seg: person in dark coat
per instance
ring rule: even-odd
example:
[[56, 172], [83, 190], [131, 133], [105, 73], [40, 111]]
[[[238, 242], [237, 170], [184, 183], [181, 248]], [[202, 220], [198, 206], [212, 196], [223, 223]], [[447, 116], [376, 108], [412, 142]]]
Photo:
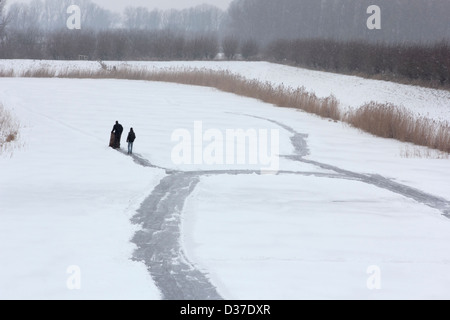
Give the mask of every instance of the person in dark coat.
[[113, 129], [111, 133], [114, 133], [115, 135], [115, 141], [114, 148], [120, 148], [120, 144], [121, 138], [123, 131], [123, 127], [117, 120], [116, 123], [113, 127]]
[[127, 140], [128, 146], [128, 154], [132, 155], [133, 145], [133, 144], [136, 138], [136, 135], [133, 129], [134, 128], [131, 128], [129, 133], [128, 134]]

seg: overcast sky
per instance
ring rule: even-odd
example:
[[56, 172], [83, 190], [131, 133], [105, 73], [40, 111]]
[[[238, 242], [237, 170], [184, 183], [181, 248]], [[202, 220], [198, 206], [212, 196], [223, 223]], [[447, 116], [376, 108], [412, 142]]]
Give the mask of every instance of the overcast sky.
[[[227, 9], [232, 0], [90, 0], [93, 2], [104, 8], [114, 11], [118, 12], [122, 12], [125, 7], [130, 6], [136, 7], [143, 6], [152, 9], [156, 8], [161, 9], [168, 9], [172, 8], [179, 9], [192, 7], [204, 3], [214, 5], [222, 9]], [[16, 2], [29, 2], [32, 0], [9, 0], [9, 4]]]

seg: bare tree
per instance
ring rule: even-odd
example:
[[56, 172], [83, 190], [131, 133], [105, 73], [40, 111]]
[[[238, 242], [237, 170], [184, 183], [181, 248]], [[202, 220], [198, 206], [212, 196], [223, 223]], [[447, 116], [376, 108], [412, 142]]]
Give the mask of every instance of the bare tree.
[[186, 41], [185, 47], [184, 51], [187, 59], [192, 60], [206, 60], [213, 59], [218, 53], [219, 45], [218, 40], [216, 35], [212, 33], [206, 33], [202, 34], [196, 34]]
[[231, 60], [235, 57], [238, 52], [239, 43], [239, 39], [235, 36], [228, 36], [223, 39], [222, 44], [223, 53], [227, 59]]
[[150, 12], [147, 8], [143, 7], [133, 7], [129, 6], [124, 10], [123, 17], [123, 25], [126, 29], [135, 30], [156, 30], [160, 28], [161, 22], [161, 17], [162, 13], [156, 9]]
[[7, 1], [5, 0], [0, 0], [0, 39], [1, 41], [4, 37], [6, 30], [6, 28], [10, 19], [9, 20], [9, 15], [6, 13], [5, 8]]
[[243, 58], [247, 60], [254, 58], [258, 55], [259, 51], [259, 47], [258, 43], [254, 40], [253, 39], [249, 39], [245, 41], [244, 41], [242, 45], [241, 52]]

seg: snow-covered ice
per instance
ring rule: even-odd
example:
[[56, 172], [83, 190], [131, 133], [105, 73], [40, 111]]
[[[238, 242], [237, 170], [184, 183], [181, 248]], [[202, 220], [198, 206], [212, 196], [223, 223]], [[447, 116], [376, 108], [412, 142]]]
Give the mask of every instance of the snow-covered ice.
[[[309, 153], [304, 159], [311, 163], [280, 157], [280, 175], [234, 174], [202, 175], [197, 186], [186, 200], [181, 220], [181, 246], [190, 263], [204, 273], [224, 299], [450, 299], [450, 220], [439, 210], [400, 194], [354, 179], [340, 179], [332, 169], [316, 166], [317, 162], [360, 174], [375, 175], [450, 201], [449, 159], [403, 158], [400, 151], [410, 145], [387, 139], [377, 138], [343, 124], [332, 122], [298, 111], [278, 108], [255, 100], [220, 92], [214, 89], [144, 81], [0, 78], [0, 102], [19, 119], [22, 127], [18, 148], [0, 157], [0, 299], [163, 299], [162, 295], [143, 263], [133, 259], [134, 245], [131, 240], [140, 227], [130, 221], [141, 204], [167, 174], [164, 170], [137, 165], [131, 158], [108, 147], [109, 134], [115, 121], [119, 120], [125, 127], [124, 136], [132, 126], [137, 134], [134, 151], [153, 165], [174, 170], [194, 171], [211, 170], [258, 170], [254, 165], [209, 165], [205, 163], [178, 165], [173, 162], [172, 151], [176, 143], [171, 139], [174, 131], [184, 129], [193, 133], [195, 121], [201, 121], [205, 130], [212, 129], [222, 133], [229, 129], [275, 129], [280, 133], [279, 154], [284, 157], [295, 153], [289, 137], [293, 135], [282, 124], [304, 134]], [[305, 87], [321, 95], [335, 94], [343, 105], [358, 106], [366, 98], [372, 100], [388, 98], [394, 103], [403, 101], [415, 111], [422, 111], [427, 101], [436, 107], [426, 109], [429, 114], [449, 121], [449, 92], [309, 71], [265, 63], [172, 62], [168, 63], [140, 63], [148, 67], [188, 66], [227, 69], [251, 77]], [[38, 62], [83, 68], [99, 68], [95, 63]], [[0, 65], [28, 68], [32, 61], [1, 61]], [[376, 277], [378, 288], [372, 291], [368, 281]], [[79, 280], [80, 289], [71, 290], [71, 280]]]

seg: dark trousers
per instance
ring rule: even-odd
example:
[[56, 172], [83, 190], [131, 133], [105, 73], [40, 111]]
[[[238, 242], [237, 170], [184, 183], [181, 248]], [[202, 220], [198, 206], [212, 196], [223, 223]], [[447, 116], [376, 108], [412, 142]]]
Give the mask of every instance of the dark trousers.
[[115, 136], [115, 148], [120, 148], [121, 134], [116, 133]]

